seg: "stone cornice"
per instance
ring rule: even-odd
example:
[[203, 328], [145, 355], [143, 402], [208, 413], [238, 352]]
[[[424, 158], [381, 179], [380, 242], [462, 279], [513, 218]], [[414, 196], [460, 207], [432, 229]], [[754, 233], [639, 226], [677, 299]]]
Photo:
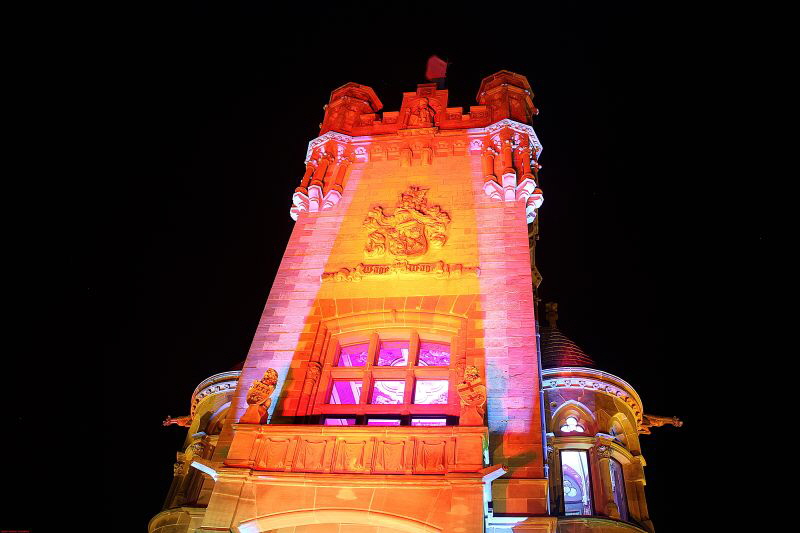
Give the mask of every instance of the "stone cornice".
[[315, 148], [331, 140], [333, 140], [344, 143], [351, 143], [355, 137], [333, 131], [330, 131], [310, 141], [308, 145], [305, 163], [308, 163]]
[[515, 132], [529, 136], [529, 140], [534, 149], [534, 157], [538, 160], [543, 148], [532, 126], [509, 119], [504, 119], [483, 128], [472, 128], [467, 131], [471, 137], [475, 136], [490, 135], [495, 134], [503, 128], [507, 127]]
[[621, 399], [631, 410], [635, 417], [638, 427], [642, 424], [643, 411], [641, 399], [630, 384], [618, 377], [606, 372], [594, 369], [582, 367], [559, 367], [542, 370], [542, 389], [575, 388], [599, 392]]
[[229, 371], [212, 375], [201, 382], [196, 388], [192, 394], [191, 405], [191, 416], [194, 417], [196, 409], [200, 402], [205, 398], [212, 395], [229, 392], [231, 393], [235, 391], [241, 371]]

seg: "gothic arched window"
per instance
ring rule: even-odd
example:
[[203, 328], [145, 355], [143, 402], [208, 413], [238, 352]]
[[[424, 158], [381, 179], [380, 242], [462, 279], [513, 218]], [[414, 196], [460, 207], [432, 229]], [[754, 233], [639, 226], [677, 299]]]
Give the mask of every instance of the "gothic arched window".
[[588, 455], [585, 450], [561, 450], [560, 454], [561, 460], [562, 484], [564, 508], [564, 515], [592, 515], [591, 481], [590, 477]]

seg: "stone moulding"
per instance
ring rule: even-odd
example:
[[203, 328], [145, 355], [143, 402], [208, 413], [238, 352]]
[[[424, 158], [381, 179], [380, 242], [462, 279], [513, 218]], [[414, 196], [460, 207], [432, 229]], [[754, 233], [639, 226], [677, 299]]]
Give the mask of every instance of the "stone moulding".
[[347, 144], [352, 143], [353, 137], [333, 131], [330, 131], [310, 141], [308, 145], [305, 161], [303, 162], [308, 163], [310, 160], [315, 148], [319, 147], [331, 140]]
[[484, 467], [484, 450], [488, 442], [488, 428], [449, 426], [441, 427], [359, 427], [234, 424], [235, 435], [228, 455], [224, 462], [225, 466], [275, 472], [348, 473], [355, 474], [442, 474], [458, 472], [480, 472]]
[[193, 417], [200, 402], [205, 398], [212, 395], [235, 391], [241, 372], [239, 371], [232, 371], [215, 374], [202, 381], [196, 388], [192, 395], [191, 406], [191, 416]]
[[631, 409], [637, 422], [637, 430], [641, 429], [643, 420], [643, 411], [641, 399], [631, 385], [620, 378], [609, 373], [593, 369], [581, 367], [559, 367], [542, 370], [542, 389], [569, 388], [575, 388], [600, 392], [620, 399]]
[[470, 141], [470, 152], [474, 155], [481, 155], [485, 182], [483, 187], [485, 194], [495, 201], [516, 202], [521, 200], [525, 202], [527, 223], [532, 223], [535, 219], [537, 209], [543, 204], [543, 196], [534, 179], [534, 174], [540, 167], [538, 160], [542, 147], [532, 127], [509, 119], [504, 119], [484, 128], [476, 128], [468, 130]]
[[449, 264], [442, 261], [431, 263], [420, 263], [412, 264], [402, 260], [389, 264], [366, 264], [360, 263], [352, 268], [345, 268], [332, 272], [324, 272], [321, 276], [322, 282], [357, 282], [363, 279], [416, 279], [424, 277], [431, 277], [435, 279], [458, 279], [464, 277], [480, 277], [480, 267], [465, 267], [461, 264]]

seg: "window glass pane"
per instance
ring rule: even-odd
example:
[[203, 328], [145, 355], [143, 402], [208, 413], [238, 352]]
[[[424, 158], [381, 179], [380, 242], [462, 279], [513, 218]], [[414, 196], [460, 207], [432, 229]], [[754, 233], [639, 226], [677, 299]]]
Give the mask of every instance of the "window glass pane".
[[363, 343], [365, 344], [360, 344], [342, 347], [340, 350], [337, 366], [360, 367], [365, 366], [368, 356], [369, 343]]
[[356, 424], [356, 418], [326, 418], [323, 425], [330, 426], [350, 426]]
[[623, 470], [621, 464], [614, 459], [610, 459], [609, 462], [611, 473], [610, 477], [612, 486], [612, 492], [615, 504], [616, 504], [620, 514], [620, 518], [625, 521], [628, 521], [628, 512], [624, 481]]
[[566, 515], [592, 515], [591, 494], [587, 453], [581, 450], [562, 450], [560, 454], [562, 466], [562, 482]]
[[380, 347], [377, 366], [406, 366], [408, 362], [409, 344], [407, 341], [389, 341], [387, 342], [381, 342]]
[[402, 404], [403, 400], [405, 385], [405, 381], [399, 380], [376, 380], [374, 384], [371, 402], [373, 404]]
[[331, 404], [358, 404], [362, 387], [362, 382], [359, 380], [334, 380], [328, 403]]
[[367, 425], [372, 426], [400, 426], [401, 424], [400, 419], [379, 419], [373, 418], [368, 420]]
[[425, 342], [420, 342], [419, 361], [419, 366], [450, 366], [450, 350], [449, 345], [441, 343]]
[[414, 400], [414, 404], [448, 404], [448, 390], [449, 380], [418, 380], [415, 385]]
[[413, 418], [411, 424], [413, 426], [446, 426], [446, 418]]

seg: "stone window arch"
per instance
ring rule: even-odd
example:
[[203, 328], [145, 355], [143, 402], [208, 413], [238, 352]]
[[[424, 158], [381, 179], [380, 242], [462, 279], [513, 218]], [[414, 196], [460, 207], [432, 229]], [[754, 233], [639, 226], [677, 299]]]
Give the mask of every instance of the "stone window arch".
[[391, 312], [367, 313], [340, 318], [327, 324], [329, 335], [326, 347], [319, 357], [320, 378], [311, 406], [311, 414], [319, 417], [320, 423], [327, 425], [451, 425], [457, 423], [460, 403], [456, 387], [463, 377], [464, 367], [463, 318], [404, 310]]
[[569, 400], [560, 406], [554, 413], [551, 420], [551, 426], [550, 431], [556, 435], [593, 435], [596, 431], [596, 421], [590, 410], [583, 404], [574, 400]]

